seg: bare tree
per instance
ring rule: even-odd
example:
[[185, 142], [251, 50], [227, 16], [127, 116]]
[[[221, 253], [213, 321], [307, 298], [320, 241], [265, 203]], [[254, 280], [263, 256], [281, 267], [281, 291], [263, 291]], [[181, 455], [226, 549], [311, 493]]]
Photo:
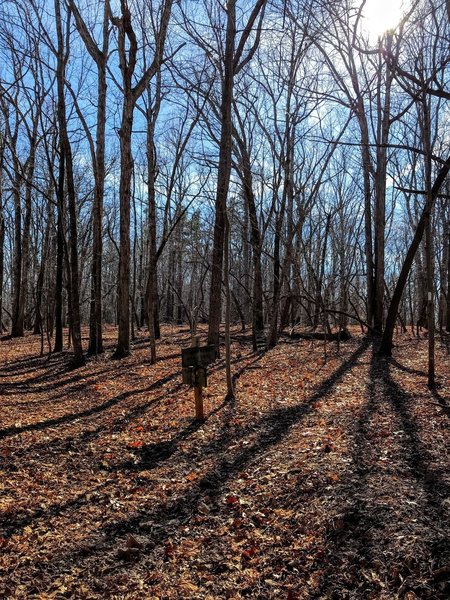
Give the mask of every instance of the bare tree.
[[[69, 314], [71, 335], [74, 355], [73, 360], [74, 367], [84, 364], [84, 358], [82, 345], [79, 288], [78, 235], [76, 199], [76, 194], [74, 180], [72, 150], [67, 129], [67, 121], [65, 97], [65, 69], [67, 62], [69, 48], [68, 35], [67, 31], [64, 40], [63, 27], [60, 6], [60, 0], [55, 0], [55, 19], [57, 38], [57, 47], [56, 51], [57, 67], [56, 73], [58, 98], [57, 111], [59, 134], [59, 168], [58, 187], [59, 203], [63, 205], [65, 192], [67, 192], [69, 217], [70, 240], [68, 253], [69, 277]], [[67, 15], [66, 26], [68, 30], [69, 15]]]
[[76, 26], [86, 48], [97, 67], [97, 105], [96, 128], [95, 151], [93, 147], [93, 142], [89, 127], [85, 128], [86, 132], [90, 139], [94, 176], [94, 198], [92, 212], [92, 236], [93, 242], [92, 254], [90, 321], [90, 330], [88, 354], [98, 354], [103, 352], [102, 325], [102, 228], [105, 175], [105, 139], [106, 117], [107, 85], [106, 81], [109, 46], [109, 25], [110, 11], [109, 0], [104, 0], [103, 7], [102, 39], [101, 46], [96, 43], [74, 0], [67, 0], [75, 19]]
[[[232, 113], [234, 78], [251, 59], [257, 48], [260, 36], [262, 20], [266, 0], [257, 0], [243, 29], [236, 46], [236, 0], [230, 0], [226, 6], [226, 31], [225, 46], [223, 56], [223, 73], [221, 99], [221, 128], [219, 148], [219, 159], [217, 177], [217, 189], [215, 203], [214, 235], [211, 268], [211, 281], [209, 311], [208, 343], [214, 345], [218, 355], [219, 351], [219, 332], [221, 317], [221, 293], [223, 269], [223, 259], [225, 236], [226, 205], [230, 181], [232, 152]], [[245, 47], [255, 24], [259, 18], [257, 33], [249, 50], [245, 54]]]
[[119, 63], [122, 76], [122, 87], [123, 99], [121, 125], [119, 132], [121, 163], [119, 194], [120, 200], [120, 250], [118, 292], [118, 341], [114, 356], [119, 359], [130, 354], [130, 306], [129, 302], [130, 286], [130, 209], [131, 179], [133, 164], [131, 143], [132, 137], [133, 115], [136, 103], [145, 90], [149, 82], [155, 75], [160, 68], [163, 61], [164, 46], [173, 3], [172, 0], [165, 0], [162, 7], [158, 32], [156, 37], [153, 61], [134, 85], [134, 76], [137, 63], [138, 45], [132, 22], [132, 17], [127, 0], [121, 0], [121, 17], [112, 16], [111, 20], [118, 32], [118, 41]]

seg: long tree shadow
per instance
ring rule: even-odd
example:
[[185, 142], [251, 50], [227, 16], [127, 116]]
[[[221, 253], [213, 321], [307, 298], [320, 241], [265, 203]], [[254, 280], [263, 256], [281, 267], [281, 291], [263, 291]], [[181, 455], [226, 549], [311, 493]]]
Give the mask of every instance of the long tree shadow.
[[[17, 382], [9, 382], [6, 384], [0, 384], [0, 391], [3, 396], [25, 396], [30, 394], [51, 392], [62, 390], [59, 396], [53, 394], [52, 399], [57, 399], [82, 390], [89, 386], [90, 382], [95, 383], [103, 375], [109, 374], [112, 375], [110, 367], [106, 367], [91, 374], [81, 373], [67, 377], [62, 377], [67, 371], [56, 370], [48, 374], [45, 372], [34, 377], [28, 380]], [[45, 381], [45, 385], [40, 385], [40, 381]]]
[[390, 364], [396, 368], [406, 373], [417, 376], [422, 378], [426, 378], [427, 377], [427, 373], [425, 371], [409, 367], [401, 363], [393, 357], [390, 357], [389, 360]]
[[[292, 428], [299, 423], [313, 408], [315, 403], [331, 393], [335, 385], [352, 369], [369, 345], [369, 340], [364, 340], [348, 359], [328, 378], [320, 386], [307, 400], [294, 406], [280, 408], [269, 412], [256, 422], [232, 432], [229, 428], [225, 427], [218, 439], [208, 442], [201, 450], [201, 456], [216, 456], [215, 464], [198, 480], [190, 484], [183, 495], [175, 499], [162, 499], [160, 503], [152, 506], [152, 510], [147, 506], [126, 519], [112, 519], [103, 525], [99, 531], [102, 536], [102, 541], [92, 553], [102, 553], [117, 545], [117, 539], [126, 534], [139, 533], [148, 536], [148, 550], [161, 543], [170, 535], [171, 528], [169, 524], [173, 519], [188, 520], [198, 511], [198, 507], [206, 491], [213, 510], [218, 510], [218, 503], [226, 482], [253, 463], [258, 463], [263, 455], [287, 436]], [[230, 444], [242, 439], [247, 440], [250, 435], [254, 435], [254, 440], [241, 448], [235, 455], [229, 455], [228, 448]], [[157, 460], [161, 461], [161, 453], [167, 457], [173, 454], [173, 445], [158, 450]], [[52, 569], [68, 560], [69, 555], [55, 557]], [[189, 428], [181, 436], [190, 435], [194, 430]], [[156, 523], [158, 528], [152, 527]]]
[[[417, 400], [400, 386], [391, 375], [392, 367], [389, 360], [382, 363], [383, 374], [386, 385], [386, 389], [398, 420], [406, 434], [403, 446], [405, 458], [411, 472], [425, 493], [427, 506], [425, 510], [431, 532], [433, 530], [432, 539], [427, 542], [428, 557], [424, 557], [432, 569], [431, 581], [427, 581], [423, 587], [417, 586], [414, 591], [424, 592], [438, 582], [442, 569], [447, 569], [446, 582], [439, 581], [441, 585], [433, 590], [436, 598], [447, 599], [450, 595], [450, 574], [448, 570], [450, 563], [450, 519], [444, 503], [450, 496], [450, 486], [447, 469], [435, 468], [435, 459], [429, 449], [422, 440], [418, 423], [412, 413], [411, 408]], [[436, 532], [433, 531], [435, 522], [441, 525]], [[407, 585], [402, 585], [404, 593], [408, 590]]]
[[443, 410], [446, 415], [450, 418], [450, 397], [448, 396], [444, 396], [440, 393], [438, 389], [434, 388], [432, 391], [432, 394], [435, 399]]
[[[426, 567], [422, 567], [420, 559], [408, 559], [407, 565], [401, 566], [405, 559], [400, 549], [393, 546], [392, 523], [396, 524], [398, 539], [406, 538], [409, 527], [407, 510], [402, 503], [401, 490], [395, 481], [412, 479], [424, 492], [423, 527], [428, 527], [428, 538], [434, 523], [447, 519], [442, 502], [450, 493], [450, 487], [443, 472], [433, 466], [433, 457], [421, 438], [418, 424], [409, 409], [417, 400], [400, 386], [392, 376], [392, 368], [400, 369], [398, 361], [382, 359], [373, 350], [367, 389], [367, 400], [362, 408], [353, 432], [354, 446], [350, 469], [343, 484], [338, 487], [337, 495], [342, 499], [339, 528], [332, 526], [329, 531], [328, 566], [316, 598], [331, 597], [337, 593], [370, 597], [382, 592], [382, 581], [388, 582], [393, 596], [401, 597], [410, 589], [416, 593], [423, 593], [434, 586], [433, 580], [424, 582]], [[421, 560], [436, 571], [450, 560], [450, 536], [440, 534], [440, 538], [428, 543], [429, 555]], [[393, 414], [396, 432], [395, 441], [400, 447], [394, 459], [394, 465], [389, 465], [390, 439], [393, 433], [382, 429], [376, 420]], [[359, 571], [373, 572], [384, 571], [371, 581], [354, 577], [354, 568]], [[393, 563], [404, 572], [393, 576], [389, 571], [390, 564], [383, 564], [386, 556], [390, 556]], [[443, 590], [435, 587], [433, 598], [447, 598], [450, 591], [450, 585]], [[408, 492], [415, 487], [408, 486]]]
[[[134, 407], [125, 414], [109, 423], [106, 428], [103, 423], [97, 428], [81, 432], [79, 436], [66, 438], [33, 445], [34, 452], [38, 454], [41, 449], [51, 454], [53, 459], [55, 454], [83, 448], [90, 442], [102, 435], [118, 431], [128, 424], [134, 421], [150, 408], [157, 404], [169, 395], [174, 393], [182, 387], [182, 383], [177, 383], [171, 390], [149, 401]], [[181, 430], [175, 437], [170, 440], [144, 446], [136, 451], [136, 460], [100, 468], [113, 472], [149, 470], [156, 468], [159, 464], [167, 460], [177, 451], [180, 442], [185, 440], [204, 425], [200, 422], [192, 422], [186, 428]], [[75, 500], [62, 504], [56, 503], [45, 509], [40, 508], [31, 512], [27, 509], [26, 514], [18, 514], [13, 518], [9, 517], [3, 525], [3, 530], [7, 536], [15, 534], [38, 519], [44, 519], [56, 516], [72, 508], [84, 504], [89, 490], [83, 494], [78, 495]], [[5, 459], [2, 466], [3, 470], [12, 472], [18, 470], [16, 464], [30, 449], [22, 453], [15, 453], [15, 460]], [[235, 405], [233, 400], [224, 399], [222, 403], [208, 413], [207, 418], [211, 417], [227, 407], [233, 410]], [[237, 373], [238, 377], [247, 369], [263, 357], [258, 355], [251, 363], [242, 366]], [[154, 384], [153, 389], [163, 386], [167, 378]], [[140, 393], [148, 390], [138, 390], [134, 393]]]
[[[77, 436], [71, 436], [41, 443], [33, 443], [34, 452], [39, 453], [43, 451], [52, 453], [52, 460], [56, 453], [61, 453], [78, 448], [82, 449], [85, 444], [103, 435], [119, 431], [127, 425], [140, 417], [151, 407], [155, 405], [169, 395], [174, 394], [182, 388], [182, 384], [178, 382], [161, 396], [135, 406], [106, 425], [102, 422], [97, 428], [84, 430]], [[41, 430], [52, 426], [71, 422], [79, 418], [100, 415], [104, 411], [133, 396], [157, 389], [172, 379], [178, 373], [174, 373], [144, 389], [140, 388], [122, 394], [90, 409], [73, 414], [21, 427], [11, 427], [0, 430], [0, 439], [27, 431]], [[3, 460], [3, 470], [12, 472], [18, 470], [16, 463], [30, 451], [28, 447], [26, 451], [15, 451], [15, 457]], [[166, 458], [175, 452], [179, 444], [172, 440], [162, 443], [160, 450]], [[234, 408], [234, 401], [225, 398], [222, 403], [208, 413], [207, 418], [211, 417], [226, 407]], [[258, 355], [252, 362], [243, 365], [233, 376], [237, 379], [249, 368], [261, 359], [263, 355]], [[149, 451], [158, 462], [158, 444], [154, 449]], [[211, 372], [218, 372], [224, 366], [217, 362]], [[197, 429], [190, 426], [188, 428], [189, 434]], [[50, 398], [52, 402], [56, 401], [60, 396]], [[181, 435], [179, 441], [186, 438], [186, 435]], [[35, 403], [42, 403], [41, 399]]]
[[432, 466], [434, 461], [433, 457], [420, 437], [418, 424], [411, 412], [410, 408], [417, 400], [397, 383], [392, 376], [390, 361], [382, 361], [382, 372], [386, 387], [387, 394], [406, 435], [404, 446], [405, 459], [416, 479], [420, 481], [427, 495], [429, 504], [442, 511], [442, 500], [450, 496], [450, 485], [442, 476], [442, 472]]
[[33, 511], [27, 510], [13, 516], [9, 514], [0, 519], [0, 524], [2, 535], [6, 538], [19, 533], [26, 527], [34, 523], [41, 518], [47, 521], [52, 518], [56, 517], [71, 509], [79, 508], [88, 503], [87, 496], [106, 488], [109, 482], [105, 482], [91, 487], [85, 492], [74, 495], [67, 502], [61, 503], [55, 503], [49, 506], [37, 508]]
[[[10, 381], [0, 385], [0, 390], [3, 395], [13, 395], [52, 391], [58, 388], [63, 388], [70, 384], [82, 381], [84, 385], [91, 379], [95, 379], [104, 374], [113, 374], [115, 370], [120, 371], [119, 363], [112, 363], [109, 361], [101, 367], [103, 368], [98, 368], [91, 374], [86, 374], [85, 372], [73, 374], [73, 370], [67, 369], [66, 364], [60, 362], [49, 364], [39, 364], [35, 367], [22, 373], [16, 372], [13, 365], [9, 368], [0, 369], [0, 378], [3, 371], [13, 373], [15, 377], [20, 374], [33, 373], [34, 376], [24, 380], [18, 381]], [[158, 363], [175, 359], [180, 357], [179, 353], [174, 353], [159, 357]], [[41, 373], [35, 374], [37, 369], [42, 369]], [[61, 377], [69, 373], [70, 377]], [[140, 363], [141, 366], [147, 363], [145, 361]], [[46, 383], [43, 385], [38, 385], [42, 382]], [[77, 391], [76, 387], [73, 391]]]
[[[151, 470], [169, 458], [178, 450], [180, 442], [184, 441], [199, 429], [204, 423], [194, 421], [185, 428], [181, 430], [171, 439], [143, 446], [135, 451], [135, 460], [128, 460], [112, 466], [111, 470], [117, 471], [128, 470], [135, 471], [146, 470]], [[222, 403], [206, 414], [206, 419], [209, 419], [227, 406], [232, 412], [237, 404], [234, 398], [225, 398]], [[254, 358], [251, 362], [243, 365], [234, 373], [234, 383], [247, 370], [262, 359], [263, 353]], [[216, 363], [213, 368], [212, 372], [220, 371], [221, 365]], [[230, 420], [225, 418], [224, 422], [225, 424]], [[216, 443], [215, 449], [217, 449]]]
[[158, 389], [173, 379], [173, 374], [169, 374], [153, 383], [144, 389], [140, 388], [124, 392], [100, 404], [85, 410], [38, 422], [27, 425], [16, 427], [8, 427], [0, 430], [0, 440], [10, 436], [32, 431], [40, 431], [50, 427], [70, 423], [79, 419], [89, 417], [102, 412], [129, 398], [129, 397]]
[[361, 571], [373, 564], [374, 554], [372, 546], [375, 532], [391, 514], [386, 506], [377, 506], [369, 495], [369, 480], [378, 470], [374, 459], [378, 451], [378, 446], [372, 434], [371, 421], [383, 402], [382, 385], [376, 354], [372, 347], [372, 352], [366, 392], [366, 401], [359, 413], [359, 418], [355, 421], [351, 435], [354, 442], [348, 469], [340, 484], [336, 486], [335, 496], [341, 500], [337, 514], [333, 515], [327, 535], [328, 549], [326, 560], [315, 566], [320, 570], [326, 561], [326, 567], [320, 586], [313, 598], [336, 597], [339, 591], [345, 596], [358, 593], [358, 597], [373, 597], [374, 589], [363, 578], [355, 577], [355, 569]]

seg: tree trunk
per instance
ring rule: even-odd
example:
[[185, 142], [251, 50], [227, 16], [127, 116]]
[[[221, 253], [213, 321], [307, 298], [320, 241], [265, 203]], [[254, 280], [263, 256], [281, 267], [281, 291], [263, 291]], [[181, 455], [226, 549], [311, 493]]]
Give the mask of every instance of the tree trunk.
[[446, 281], [447, 288], [446, 301], [447, 299], [446, 306], [446, 331], [450, 333], [450, 226], [449, 228], [447, 246], [448, 253], [447, 260], [447, 283]]
[[364, 207], [365, 256], [366, 264], [366, 283], [367, 295], [366, 320], [368, 325], [372, 327], [374, 319], [375, 299], [374, 288], [375, 290], [374, 273], [373, 246], [372, 223], [372, 211], [371, 184], [370, 177], [373, 170], [369, 142], [369, 132], [363, 99], [360, 95], [357, 99], [357, 116], [360, 129], [361, 141], [361, 154], [363, 173]]
[[154, 142], [154, 138], [155, 120], [152, 116], [150, 93], [148, 91], [147, 124], [147, 171], [148, 201], [149, 205], [148, 214], [148, 233], [149, 237], [148, 248], [148, 276], [146, 290], [146, 297], [148, 325], [150, 337], [150, 364], [156, 363], [156, 336], [155, 325], [157, 294], [157, 227], [155, 182], [156, 178], [156, 160]]
[[231, 338], [230, 334], [231, 302], [231, 296], [229, 276], [229, 250], [230, 228], [229, 220], [227, 214], [225, 214], [225, 236], [224, 259], [224, 279], [226, 300], [225, 319], [225, 349], [227, 393], [226, 398], [231, 400], [235, 395], [231, 370]]
[[235, 10], [236, 0], [229, 0], [227, 4], [227, 26], [224, 59], [224, 78], [222, 84], [221, 115], [221, 129], [217, 186], [215, 204], [215, 216], [211, 276], [209, 311], [208, 344], [215, 346], [217, 357], [219, 354], [219, 333], [221, 317], [221, 296], [223, 265], [224, 237], [227, 199], [231, 172], [232, 140], [232, 108], [234, 77], [234, 59], [236, 28], [235, 23]]
[[118, 340], [116, 349], [114, 354], [115, 358], [121, 358], [130, 354], [130, 305], [129, 301], [130, 279], [130, 211], [131, 181], [133, 166], [131, 143], [134, 103], [130, 97], [131, 89], [128, 94], [124, 90], [124, 97], [121, 127], [119, 132], [121, 161], [121, 170], [119, 190], [120, 206], [120, 246], [118, 292]]
[[4, 272], [4, 254], [5, 232], [5, 223], [3, 214], [2, 197], [2, 192], [1, 181], [0, 184], [0, 337], [3, 332], [3, 294]]
[[[391, 90], [393, 75], [387, 63], [380, 52], [380, 59], [377, 92], [378, 129], [377, 134], [377, 155], [375, 179], [375, 208], [374, 212], [375, 244], [375, 259], [374, 263], [375, 275], [374, 306], [374, 331], [381, 336], [383, 330], [384, 310], [384, 298], [385, 284], [384, 280], [385, 262], [385, 232], [387, 153], [387, 147], [389, 139], [390, 121]], [[384, 99], [382, 103], [381, 90], [383, 63], [387, 64], [386, 68], [384, 92]], [[387, 32], [386, 37], [386, 48], [390, 53], [392, 45], [392, 32]]]
[[94, 195], [92, 211], [92, 243], [91, 290], [88, 355], [96, 355], [103, 352], [102, 326], [102, 260], [103, 250], [102, 227], [105, 172], [105, 139], [106, 117], [106, 96], [107, 90], [106, 71], [109, 47], [109, 21], [110, 11], [109, 0], [104, 0], [102, 30], [103, 28], [102, 45], [101, 51], [93, 38], [74, 1], [68, 0], [69, 6], [75, 17], [75, 24], [87, 50], [97, 65], [97, 109], [95, 153], [92, 157], [94, 176]]
[[176, 250], [177, 250], [176, 259], [176, 284], [177, 306], [176, 322], [179, 326], [183, 323], [183, 239], [184, 219], [181, 219], [177, 227]]
[[443, 232], [442, 251], [442, 259], [440, 273], [440, 286], [439, 309], [439, 326], [441, 331], [445, 330], [447, 323], [447, 315], [446, 311], [448, 303], [447, 288], [447, 275], [449, 270], [450, 250], [450, 212], [447, 216], [444, 206], [442, 209]]
[[428, 330], [428, 387], [433, 390], [435, 386], [435, 322], [434, 299], [434, 285], [433, 244], [431, 228], [431, 218], [429, 218], [426, 227], [426, 246], [427, 268], [427, 308]]
[[[36, 286], [35, 311], [35, 316], [33, 328], [33, 334], [37, 335], [42, 334], [43, 330], [42, 305], [42, 301], [44, 282], [46, 270], [46, 266], [49, 262], [50, 239], [50, 235], [52, 224], [52, 204], [49, 199], [47, 206], [47, 216], [46, 225], [42, 247], [41, 257], [39, 269]], [[52, 187], [49, 185], [49, 196], [52, 192]]]
[[101, 354], [103, 350], [102, 325], [102, 262], [103, 250], [102, 227], [105, 171], [105, 137], [106, 115], [106, 64], [98, 64], [98, 96], [95, 171], [95, 183], [94, 198], [92, 214], [93, 256], [92, 260], [91, 281], [91, 292], [90, 325], [88, 354], [93, 355]]
[[[427, 301], [428, 341], [428, 387], [433, 390], [435, 386], [435, 322], [434, 299], [434, 266], [433, 245], [431, 225], [432, 218], [430, 214], [426, 224], [426, 257]], [[423, 111], [422, 134], [424, 150], [425, 150], [425, 180], [426, 202], [431, 204], [431, 191], [432, 185], [431, 181], [432, 173], [432, 155], [431, 134], [430, 107], [426, 95], [422, 102]]]
[[240, 150], [242, 165], [241, 174], [244, 192], [250, 224], [250, 239], [252, 251], [253, 267], [252, 321], [252, 330], [253, 350], [257, 350], [256, 340], [264, 329], [263, 300], [263, 289], [261, 259], [262, 248], [261, 235], [258, 220], [255, 198], [253, 190], [253, 179], [251, 169], [250, 159], [245, 142], [240, 136], [236, 136]]
[[64, 156], [60, 151], [59, 160], [59, 170], [58, 181], [56, 189], [57, 205], [57, 227], [56, 260], [55, 289], [55, 340], [53, 352], [61, 352], [63, 349], [63, 279], [64, 257], [64, 213], [65, 209], [64, 196], [64, 163], [65, 161]]
[[19, 299], [19, 319], [22, 324], [22, 329], [24, 323], [28, 292], [30, 264], [30, 235], [32, 211], [32, 192], [33, 190], [32, 181], [34, 174], [36, 154], [36, 142], [38, 134], [39, 113], [35, 113], [34, 118], [33, 129], [30, 138], [30, 153], [26, 162], [27, 166], [26, 172], [25, 191], [25, 210], [22, 239], [22, 266], [21, 281]]
[[4, 273], [4, 259], [5, 237], [5, 222], [4, 218], [3, 195], [3, 178], [4, 174], [3, 170], [4, 162], [4, 143], [2, 142], [0, 146], [0, 337], [3, 332], [3, 295]]
[[[81, 323], [79, 297], [78, 239], [77, 230], [77, 219], [76, 196], [74, 183], [72, 153], [67, 131], [67, 126], [64, 87], [66, 57], [65, 53], [60, 8], [60, 0], [55, 0], [55, 7], [56, 27], [58, 43], [57, 60], [57, 74], [58, 104], [57, 108], [60, 144], [60, 182], [64, 183], [64, 175], [66, 177], [69, 217], [69, 230], [70, 234], [69, 249], [70, 273], [68, 273], [69, 289], [69, 321], [74, 354], [72, 362], [74, 366], [81, 366], [84, 362], [81, 333]], [[64, 185], [59, 190], [60, 195], [64, 193]]]
[[268, 346], [270, 349], [277, 344], [279, 331], [279, 313], [281, 290], [283, 280], [282, 271], [288, 269], [290, 265], [290, 244], [292, 243], [294, 232], [294, 228], [289, 225], [289, 230], [290, 236], [287, 240], [285, 245], [286, 251], [286, 258], [283, 265], [283, 270], [281, 267], [281, 243], [282, 231], [285, 218], [286, 206], [292, 206], [293, 193], [292, 170], [292, 164], [294, 148], [292, 127], [290, 121], [291, 117], [290, 112], [290, 100], [292, 96], [292, 79], [293, 75], [292, 72], [289, 85], [286, 115], [286, 134], [285, 157], [283, 166], [284, 174], [284, 184], [279, 211], [276, 217], [275, 227], [274, 244], [273, 285], [273, 294], [269, 327]]
[[23, 313], [20, 312], [21, 304], [21, 294], [23, 259], [22, 254], [22, 210], [20, 192], [20, 180], [18, 160], [14, 156], [14, 166], [15, 174], [13, 188], [14, 212], [14, 248], [12, 274], [12, 318], [11, 337], [19, 337], [24, 335], [23, 322]]

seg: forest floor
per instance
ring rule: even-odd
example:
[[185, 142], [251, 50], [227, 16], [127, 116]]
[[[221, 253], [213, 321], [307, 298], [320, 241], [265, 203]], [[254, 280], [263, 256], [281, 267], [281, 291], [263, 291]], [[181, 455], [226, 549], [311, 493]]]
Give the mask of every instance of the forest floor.
[[437, 358], [438, 387], [432, 394], [426, 386], [427, 341], [407, 335], [398, 338], [393, 360], [378, 358], [369, 340], [358, 334], [338, 348], [329, 343], [325, 360], [323, 342], [285, 340], [268, 353], [253, 354], [249, 337], [237, 336], [233, 347], [237, 400], [225, 401], [224, 360], [212, 364], [205, 394], [206, 422], [194, 423], [193, 391], [181, 383], [180, 347], [190, 345], [188, 328], [164, 327], [156, 365], [149, 364], [148, 339], [139, 337], [129, 358], [118, 362], [110, 359], [116, 331], [106, 329], [107, 353], [75, 371], [67, 368], [71, 354], [39, 358], [40, 341], [34, 337], [0, 341], [0, 598], [173, 599], [257, 598], [262, 599], [445, 599], [450, 598], [450, 358], [440, 346]]

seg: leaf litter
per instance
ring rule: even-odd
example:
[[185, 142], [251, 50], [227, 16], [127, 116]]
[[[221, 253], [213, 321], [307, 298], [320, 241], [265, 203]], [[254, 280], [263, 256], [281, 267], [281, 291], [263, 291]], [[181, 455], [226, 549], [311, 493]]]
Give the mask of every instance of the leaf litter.
[[[108, 353], [74, 372], [66, 368], [70, 355], [38, 358], [39, 341], [31, 336], [18, 340], [2, 341], [0, 372], [2, 419], [0, 434], [0, 598], [287, 598], [442, 599], [450, 597], [450, 390], [448, 356], [441, 348], [437, 358], [438, 386], [434, 394], [426, 388], [426, 340], [405, 335], [398, 338], [393, 360], [379, 359], [368, 341], [357, 335], [338, 350], [330, 343], [325, 361], [322, 343], [284, 340], [268, 353], [252, 354], [249, 336], [236, 335], [232, 350], [237, 393], [234, 401], [225, 401], [224, 360], [212, 364], [204, 394], [206, 422], [194, 423], [193, 391], [181, 384], [180, 348], [190, 344], [187, 328], [165, 327], [156, 365], [150, 365], [146, 337], [137, 338], [132, 356], [122, 361], [110, 361]], [[107, 343], [112, 350], [115, 330], [106, 328]]]

